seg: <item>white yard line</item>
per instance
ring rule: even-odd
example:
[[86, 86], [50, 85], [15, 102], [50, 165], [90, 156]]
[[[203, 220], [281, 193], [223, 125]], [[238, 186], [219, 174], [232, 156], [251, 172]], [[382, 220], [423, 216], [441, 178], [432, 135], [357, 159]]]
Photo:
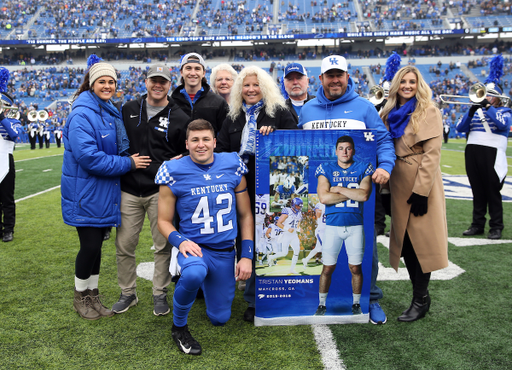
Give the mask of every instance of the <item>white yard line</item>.
[[31, 198], [48, 192], [56, 189], [60, 188], [60, 185], [52, 188], [50, 188], [45, 190], [28, 196], [23, 198], [21, 198], [15, 201], [15, 203], [17, 203], [21, 201], [26, 200]]
[[39, 157], [25, 159], [17, 160], [16, 159], [15, 163], [26, 161], [40, 159], [51, 157], [58, 156], [63, 156], [63, 154], [56, 154], [54, 155], [45, 156]]
[[318, 350], [319, 350], [324, 367], [325, 370], [347, 370], [341, 358], [332, 334], [332, 333], [327, 325], [312, 325], [312, 329], [314, 334], [317, 345]]

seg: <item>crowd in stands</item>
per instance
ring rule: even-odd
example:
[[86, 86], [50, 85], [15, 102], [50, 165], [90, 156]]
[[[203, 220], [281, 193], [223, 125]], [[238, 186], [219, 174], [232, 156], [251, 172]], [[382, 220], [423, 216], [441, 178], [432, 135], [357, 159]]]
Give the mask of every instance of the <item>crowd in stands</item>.
[[[195, 35], [195, 28], [188, 32], [190, 25], [198, 26], [201, 35], [215, 34], [215, 30], [221, 30], [230, 35], [236, 35], [242, 31], [247, 34], [264, 32], [267, 26], [270, 33], [277, 33], [281, 29], [277, 24], [293, 22], [306, 22], [325, 26], [318, 27], [317, 32], [337, 32], [342, 28], [348, 31], [348, 23], [358, 19], [354, 1], [318, 0], [304, 1], [305, 9], [301, 9], [301, 2], [281, 1], [278, 19], [273, 19], [273, 2], [258, 1], [254, 7], [246, 0], [224, 0], [214, 2], [207, 0], [183, 0], [93, 0], [71, 1], [59, 0], [41, 3], [31, 0], [11, 1], [4, 2], [0, 16], [0, 29], [2, 33], [17, 28], [22, 29], [28, 22], [35, 21], [28, 33], [30, 38], [45, 37], [57, 38], [95, 37], [101, 34], [110, 37], [128, 36], [139, 37], [170, 37], [182, 34]], [[400, 1], [368, 0], [358, 0], [364, 20], [372, 24], [358, 23], [357, 28], [367, 30], [410, 30], [441, 26], [449, 8], [454, 15], [469, 15], [474, 8], [483, 16], [512, 14], [512, 9], [509, 2], [497, 0], [463, 0], [457, 1], [411, 0]], [[290, 23], [287, 32], [292, 33], [305, 32]], [[34, 15], [39, 9], [41, 14], [34, 19]]]
[[480, 12], [482, 16], [493, 15], [499, 15], [512, 14], [512, 8], [508, 1], [490, 0], [485, 0], [480, 2]]
[[31, 0], [27, 0], [15, 1], [11, 0], [2, 2], [0, 16], [0, 29], [4, 30], [9, 31], [13, 28], [23, 27], [37, 11], [38, 2]]

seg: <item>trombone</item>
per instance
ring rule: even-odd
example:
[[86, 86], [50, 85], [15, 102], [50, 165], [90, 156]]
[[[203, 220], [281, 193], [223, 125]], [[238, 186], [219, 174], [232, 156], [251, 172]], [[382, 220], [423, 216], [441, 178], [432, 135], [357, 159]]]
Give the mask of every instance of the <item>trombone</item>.
[[[496, 94], [488, 93], [485, 85], [481, 82], [477, 82], [470, 87], [469, 94], [468, 96], [455, 95], [443, 94], [439, 95], [440, 100], [444, 103], [451, 104], [474, 105], [478, 105], [489, 96], [493, 97], [497, 97], [501, 99], [510, 99], [505, 95], [500, 95]], [[462, 99], [469, 99], [471, 102], [464, 102], [457, 100], [448, 100], [449, 98]]]
[[375, 85], [369, 90], [368, 99], [369, 101], [376, 106], [383, 102], [386, 97], [385, 91], [383, 87], [379, 85]]
[[19, 120], [20, 116], [19, 109], [20, 108], [7, 105], [2, 101], [0, 99], [0, 113], [4, 113], [5, 111], [5, 116], [8, 118]]

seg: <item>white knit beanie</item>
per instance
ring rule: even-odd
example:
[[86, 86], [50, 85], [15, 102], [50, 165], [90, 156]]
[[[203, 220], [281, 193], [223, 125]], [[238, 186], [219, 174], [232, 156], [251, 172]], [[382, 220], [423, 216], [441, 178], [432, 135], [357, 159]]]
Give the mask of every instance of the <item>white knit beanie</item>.
[[90, 67], [89, 74], [89, 83], [91, 88], [92, 86], [97, 79], [103, 76], [108, 76], [113, 78], [117, 85], [117, 75], [115, 70], [114, 67], [107, 63], [102, 62], [98, 62]]

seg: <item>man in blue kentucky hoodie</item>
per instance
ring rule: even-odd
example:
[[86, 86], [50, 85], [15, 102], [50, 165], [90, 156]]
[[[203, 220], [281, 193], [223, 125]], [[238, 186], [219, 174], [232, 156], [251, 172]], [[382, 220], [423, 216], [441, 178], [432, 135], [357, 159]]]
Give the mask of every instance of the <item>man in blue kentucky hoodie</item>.
[[[373, 183], [384, 184], [388, 182], [395, 160], [394, 144], [389, 133], [384, 125], [372, 103], [358, 95], [355, 91], [354, 81], [350, 77], [347, 71], [347, 63], [344, 57], [336, 55], [331, 55], [322, 60], [320, 80], [322, 84], [317, 93], [316, 98], [309, 101], [303, 106], [298, 126], [304, 129], [371, 129], [376, 130], [377, 144], [377, 159], [378, 167], [372, 177]], [[370, 321], [375, 324], [384, 324], [388, 319], [377, 301], [383, 296], [382, 290], [376, 286], [376, 282], [378, 271], [378, 257], [376, 243], [376, 233], [374, 233], [374, 241], [372, 271], [370, 291]], [[322, 305], [322, 296], [320, 296], [321, 303]]]

